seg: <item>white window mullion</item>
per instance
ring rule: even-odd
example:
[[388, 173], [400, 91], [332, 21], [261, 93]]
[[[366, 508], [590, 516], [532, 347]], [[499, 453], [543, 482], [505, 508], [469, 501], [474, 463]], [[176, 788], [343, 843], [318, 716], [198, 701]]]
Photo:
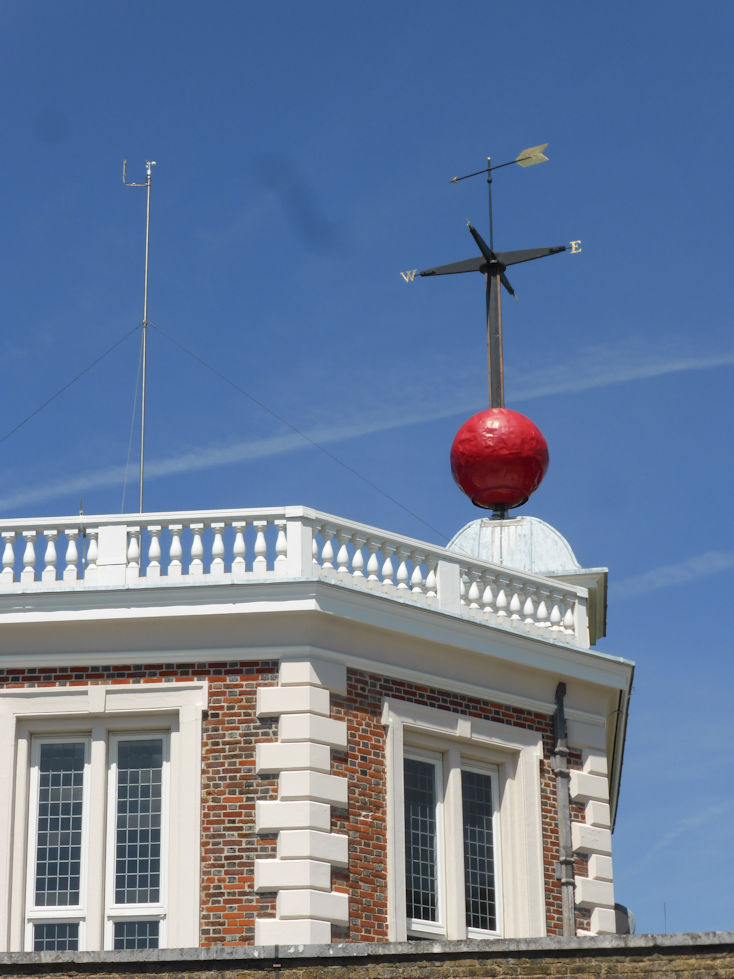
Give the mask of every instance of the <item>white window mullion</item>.
[[14, 854], [22, 854], [24, 858], [17, 858], [12, 861], [11, 906], [12, 912], [10, 921], [8, 951], [22, 951], [25, 947], [27, 856], [29, 849], [28, 838], [31, 832], [29, 810], [30, 804], [29, 793], [30, 789], [31, 739], [27, 732], [17, 734], [15, 785], [15, 803], [13, 821], [14, 830], [13, 849]]
[[447, 938], [451, 940], [461, 940], [467, 938], [465, 910], [464, 881], [464, 854], [461, 797], [461, 758], [458, 746], [452, 746], [446, 751], [444, 768], [445, 774], [444, 814], [445, 836], [446, 920]]
[[96, 801], [94, 805], [90, 806], [86, 877], [87, 881], [87, 906], [90, 910], [87, 919], [85, 949], [90, 950], [100, 950], [104, 948], [102, 908], [104, 897], [105, 859], [105, 822], [107, 786], [107, 733], [105, 725], [101, 721], [93, 723], [91, 745], [91, 770], [89, 782], [90, 798]]

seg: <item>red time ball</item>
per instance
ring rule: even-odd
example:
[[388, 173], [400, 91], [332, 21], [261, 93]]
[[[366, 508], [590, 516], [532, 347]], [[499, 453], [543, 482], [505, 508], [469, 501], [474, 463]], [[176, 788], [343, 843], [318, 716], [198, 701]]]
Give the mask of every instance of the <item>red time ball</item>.
[[547, 444], [541, 432], [531, 420], [516, 411], [504, 408], [493, 408], [475, 414], [462, 425], [454, 439], [451, 451], [451, 469], [455, 481], [476, 506], [486, 508], [501, 506], [512, 508], [522, 505], [537, 488], [545, 475], [549, 460]]

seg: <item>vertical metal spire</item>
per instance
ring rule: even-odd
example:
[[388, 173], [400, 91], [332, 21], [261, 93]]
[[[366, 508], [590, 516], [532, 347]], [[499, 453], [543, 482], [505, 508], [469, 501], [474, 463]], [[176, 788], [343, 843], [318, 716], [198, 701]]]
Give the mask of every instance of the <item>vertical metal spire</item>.
[[148, 305], [149, 257], [151, 185], [152, 167], [156, 165], [156, 161], [146, 161], [146, 183], [126, 182], [126, 167], [127, 159], [123, 161], [123, 182], [126, 186], [146, 188], [146, 219], [145, 252], [144, 291], [142, 330], [142, 366], [141, 389], [141, 424], [140, 447], [139, 484], [139, 510], [142, 514], [144, 507], [144, 460], [145, 438], [146, 404], [147, 345]]

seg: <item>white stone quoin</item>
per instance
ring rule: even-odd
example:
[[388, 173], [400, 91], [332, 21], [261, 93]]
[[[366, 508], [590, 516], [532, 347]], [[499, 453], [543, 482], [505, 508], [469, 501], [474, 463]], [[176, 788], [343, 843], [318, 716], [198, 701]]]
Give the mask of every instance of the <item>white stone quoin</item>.
[[278, 686], [258, 689], [257, 706], [259, 716], [279, 716], [278, 743], [258, 745], [257, 771], [279, 772], [278, 801], [261, 801], [256, 804], [256, 831], [278, 833], [277, 858], [255, 860], [255, 891], [273, 891], [277, 893], [275, 919], [256, 918], [256, 943], [322, 943], [331, 941], [331, 924], [347, 925], [349, 920], [349, 896], [331, 890], [331, 867], [348, 865], [348, 837], [330, 832], [331, 806], [348, 807], [348, 783], [345, 777], [330, 775], [330, 749], [344, 750], [347, 745], [346, 723], [329, 717], [330, 691], [346, 691], [346, 666], [315, 660], [286, 660], [281, 663]]

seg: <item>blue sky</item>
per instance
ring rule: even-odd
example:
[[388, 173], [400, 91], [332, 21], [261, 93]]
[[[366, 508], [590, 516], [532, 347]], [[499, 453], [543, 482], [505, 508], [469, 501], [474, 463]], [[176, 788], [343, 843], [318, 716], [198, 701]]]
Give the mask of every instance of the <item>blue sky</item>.
[[[731, 607], [734, 548], [731, 517], [733, 345], [731, 295], [731, 5], [667, 3], [435, 3], [209, 3], [0, 2], [3, 36], [2, 277], [2, 436], [141, 320], [144, 192], [121, 186], [121, 159], [129, 157], [129, 179], [143, 180], [145, 158], [154, 158], [149, 319], [398, 500], [407, 510], [306, 444], [268, 413], [202, 368], [154, 330], [150, 335], [147, 510], [301, 503], [441, 544], [478, 513], [452, 483], [447, 456], [456, 428], [487, 400], [481, 276], [457, 276], [405, 284], [398, 272], [468, 258], [474, 251], [465, 219], [486, 233], [486, 190], [481, 178], [450, 186], [449, 179], [548, 140], [549, 164], [501, 170], [495, 181], [495, 243], [502, 250], [583, 241], [583, 252], [518, 267], [510, 276], [521, 300], [504, 308], [507, 404], [533, 417], [548, 440], [552, 460], [545, 481], [524, 511], [546, 519], [567, 536], [583, 565], [610, 567], [609, 633], [599, 648], [638, 661], [615, 845], [616, 897], [636, 911], [639, 931], [663, 931], [683, 931], [734, 928], [734, 812]], [[2, 517], [60, 514], [119, 512], [139, 347], [137, 332], [17, 433], [0, 442]], [[133, 471], [127, 504], [137, 500]]]

